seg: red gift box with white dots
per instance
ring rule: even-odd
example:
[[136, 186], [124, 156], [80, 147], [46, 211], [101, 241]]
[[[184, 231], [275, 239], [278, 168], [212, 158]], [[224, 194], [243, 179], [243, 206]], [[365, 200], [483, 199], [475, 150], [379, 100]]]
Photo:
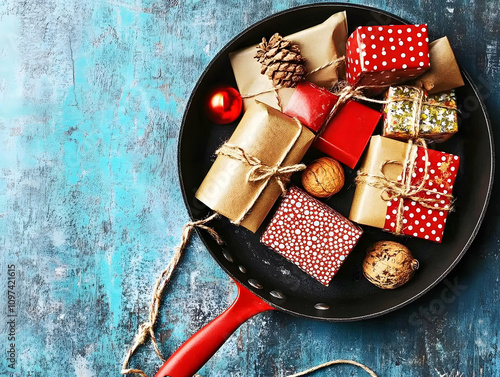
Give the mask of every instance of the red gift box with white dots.
[[[447, 217], [451, 203], [451, 199], [445, 195], [451, 195], [459, 166], [459, 157], [454, 155], [439, 151], [428, 149], [426, 157], [426, 151], [422, 146], [418, 148], [411, 181], [412, 186], [418, 186], [424, 178], [426, 160], [428, 177], [424, 181], [424, 185], [419, 197], [427, 199], [432, 199], [432, 203], [425, 206], [415, 201], [404, 198], [402, 216], [403, 234], [438, 242], [442, 241]], [[387, 211], [384, 229], [392, 232], [396, 231], [397, 215], [400, 199], [395, 198], [387, 202]], [[439, 209], [432, 209], [428, 206], [441, 208]]]
[[269, 247], [296, 265], [324, 285], [327, 286], [357, 242], [362, 233], [361, 228], [352, 223], [343, 216], [328, 206], [296, 187], [291, 187], [261, 238], [261, 242]]
[[358, 27], [350, 36], [347, 42], [346, 65], [346, 77], [349, 84], [355, 86], [388, 85], [395, 84], [412, 79], [422, 74], [430, 68], [427, 25], [401, 25], [367, 26]]

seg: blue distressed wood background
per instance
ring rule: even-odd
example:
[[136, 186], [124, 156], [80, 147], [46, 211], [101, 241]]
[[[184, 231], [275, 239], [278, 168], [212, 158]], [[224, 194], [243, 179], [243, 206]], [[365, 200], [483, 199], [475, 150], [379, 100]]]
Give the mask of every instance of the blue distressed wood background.
[[[168, 263], [188, 216], [182, 200], [177, 176], [176, 145], [182, 114], [195, 83], [210, 60], [233, 36], [264, 17], [307, 1], [279, 1], [85, 0], [0, 1], [0, 356], [0, 376], [118, 376], [126, 352], [140, 322], [146, 320], [151, 288], [158, 274]], [[285, 376], [331, 359], [355, 359], [375, 369], [382, 376], [437, 376], [459, 372], [466, 376], [500, 376], [499, 211], [497, 186], [483, 227], [468, 253], [446, 280], [421, 299], [396, 312], [374, 320], [343, 324], [318, 322], [275, 312], [258, 315], [240, 328], [199, 373], [204, 376]], [[492, 121], [496, 139], [500, 141], [500, 91], [499, 0], [406, 0], [368, 1], [356, 2], [378, 7], [417, 23], [429, 23], [435, 36], [448, 35], [460, 61], [481, 89]], [[187, 250], [164, 301], [157, 330], [163, 354], [169, 355], [191, 334], [224, 309], [235, 296], [236, 288], [195, 237]], [[149, 343], [131, 362], [153, 375], [160, 364]], [[361, 376], [365, 373], [348, 365], [316, 373], [322, 376]], [[15, 329], [9, 322], [9, 269], [15, 273]], [[453, 297], [442, 295], [450, 284], [460, 285]], [[11, 343], [15, 344], [15, 364], [8, 360]], [[15, 332], [15, 342], [7, 340]]]

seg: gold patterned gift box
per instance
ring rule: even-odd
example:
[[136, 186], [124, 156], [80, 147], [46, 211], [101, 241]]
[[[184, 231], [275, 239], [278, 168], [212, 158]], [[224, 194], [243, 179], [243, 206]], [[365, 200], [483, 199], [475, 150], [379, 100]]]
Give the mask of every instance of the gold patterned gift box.
[[417, 87], [407, 86], [395, 86], [389, 88], [386, 94], [386, 103], [384, 107], [384, 117], [383, 136], [400, 140], [406, 140], [418, 138], [423, 138], [437, 142], [441, 142], [447, 140], [458, 131], [458, 123], [456, 99], [454, 90], [433, 95], [427, 95], [425, 90]]

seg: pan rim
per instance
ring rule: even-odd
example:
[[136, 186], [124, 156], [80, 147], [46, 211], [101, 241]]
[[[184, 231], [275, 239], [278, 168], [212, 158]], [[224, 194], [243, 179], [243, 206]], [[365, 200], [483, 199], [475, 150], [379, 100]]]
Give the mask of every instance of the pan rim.
[[[461, 72], [477, 98], [481, 111], [484, 116], [490, 151], [490, 166], [487, 193], [477, 222], [467, 241], [452, 263], [432, 282], [427, 285], [423, 290], [409, 298], [389, 308], [369, 314], [346, 317], [336, 317], [316, 316], [305, 313], [300, 313], [281, 306], [275, 302], [263, 297], [260, 291], [235, 276], [214, 254], [199, 229], [195, 228], [196, 232], [211, 256], [217, 263], [233, 280], [237, 281], [255, 294], [265, 302], [280, 311], [295, 316], [329, 322], [351, 322], [375, 318], [397, 310], [422, 297], [443, 280], [456, 266], [470, 247], [480, 229], [488, 208], [491, 196], [494, 178], [495, 164], [495, 153], [492, 126], [483, 100], [476, 85], [466, 71], [460, 66]], [[230, 47], [245, 34], [274, 18], [283, 16], [289, 13], [299, 12], [304, 9], [313, 8], [319, 8], [344, 7], [344, 11], [354, 9], [373, 12], [387, 16], [404, 24], [409, 24], [409, 21], [383, 10], [368, 6], [341, 2], [328, 2], [317, 4], [307, 4], [287, 9], [268, 16], [247, 27], [225, 44], [204, 69], [192, 90], [184, 111], [178, 136], [177, 145], [177, 161], [179, 181], [184, 202], [191, 221], [198, 220], [193, 218], [193, 212], [188, 199], [183, 179], [181, 160], [183, 135], [185, 130], [186, 119], [196, 93], [207, 75], [220, 56], [227, 53]]]

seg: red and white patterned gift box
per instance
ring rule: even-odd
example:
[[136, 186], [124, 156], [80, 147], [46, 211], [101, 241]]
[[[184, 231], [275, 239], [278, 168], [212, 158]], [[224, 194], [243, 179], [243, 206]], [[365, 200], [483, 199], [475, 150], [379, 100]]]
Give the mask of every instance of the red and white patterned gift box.
[[269, 247], [296, 265], [324, 285], [327, 286], [357, 242], [362, 233], [361, 228], [352, 223], [343, 216], [325, 204], [317, 200], [298, 188], [291, 187], [261, 238], [261, 242]]
[[[371, 140], [364, 160], [358, 173], [357, 185], [350, 211], [349, 219], [359, 224], [377, 227], [394, 233], [407, 235], [437, 242], [442, 242], [447, 217], [451, 209], [453, 200], [452, 193], [458, 171], [460, 160], [459, 156], [379, 136], [373, 136]], [[399, 188], [407, 189], [403, 195], [397, 193]]]
[[401, 25], [367, 26], [358, 27], [347, 40], [346, 64], [347, 68], [346, 77], [349, 84], [355, 86], [362, 86], [391, 85], [412, 79], [422, 74], [430, 67], [427, 24], [420, 25]]
[[[430, 199], [429, 203], [425, 201], [420, 202], [409, 199], [403, 200], [402, 226], [403, 234], [438, 242], [442, 240], [448, 212], [451, 207], [451, 199], [446, 195], [451, 195], [459, 165], [459, 157], [448, 153], [418, 147], [414, 171], [412, 175], [412, 182], [419, 182], [423, 180], [424, 184], [419, 196], [424, 199]], [[387, 211], [384, 229], [391, 232], [396, 230], [399, 202], [404, 199], [395, 198], [387, 202]], [[426, 162], [428, 179], [424, 179]]]

